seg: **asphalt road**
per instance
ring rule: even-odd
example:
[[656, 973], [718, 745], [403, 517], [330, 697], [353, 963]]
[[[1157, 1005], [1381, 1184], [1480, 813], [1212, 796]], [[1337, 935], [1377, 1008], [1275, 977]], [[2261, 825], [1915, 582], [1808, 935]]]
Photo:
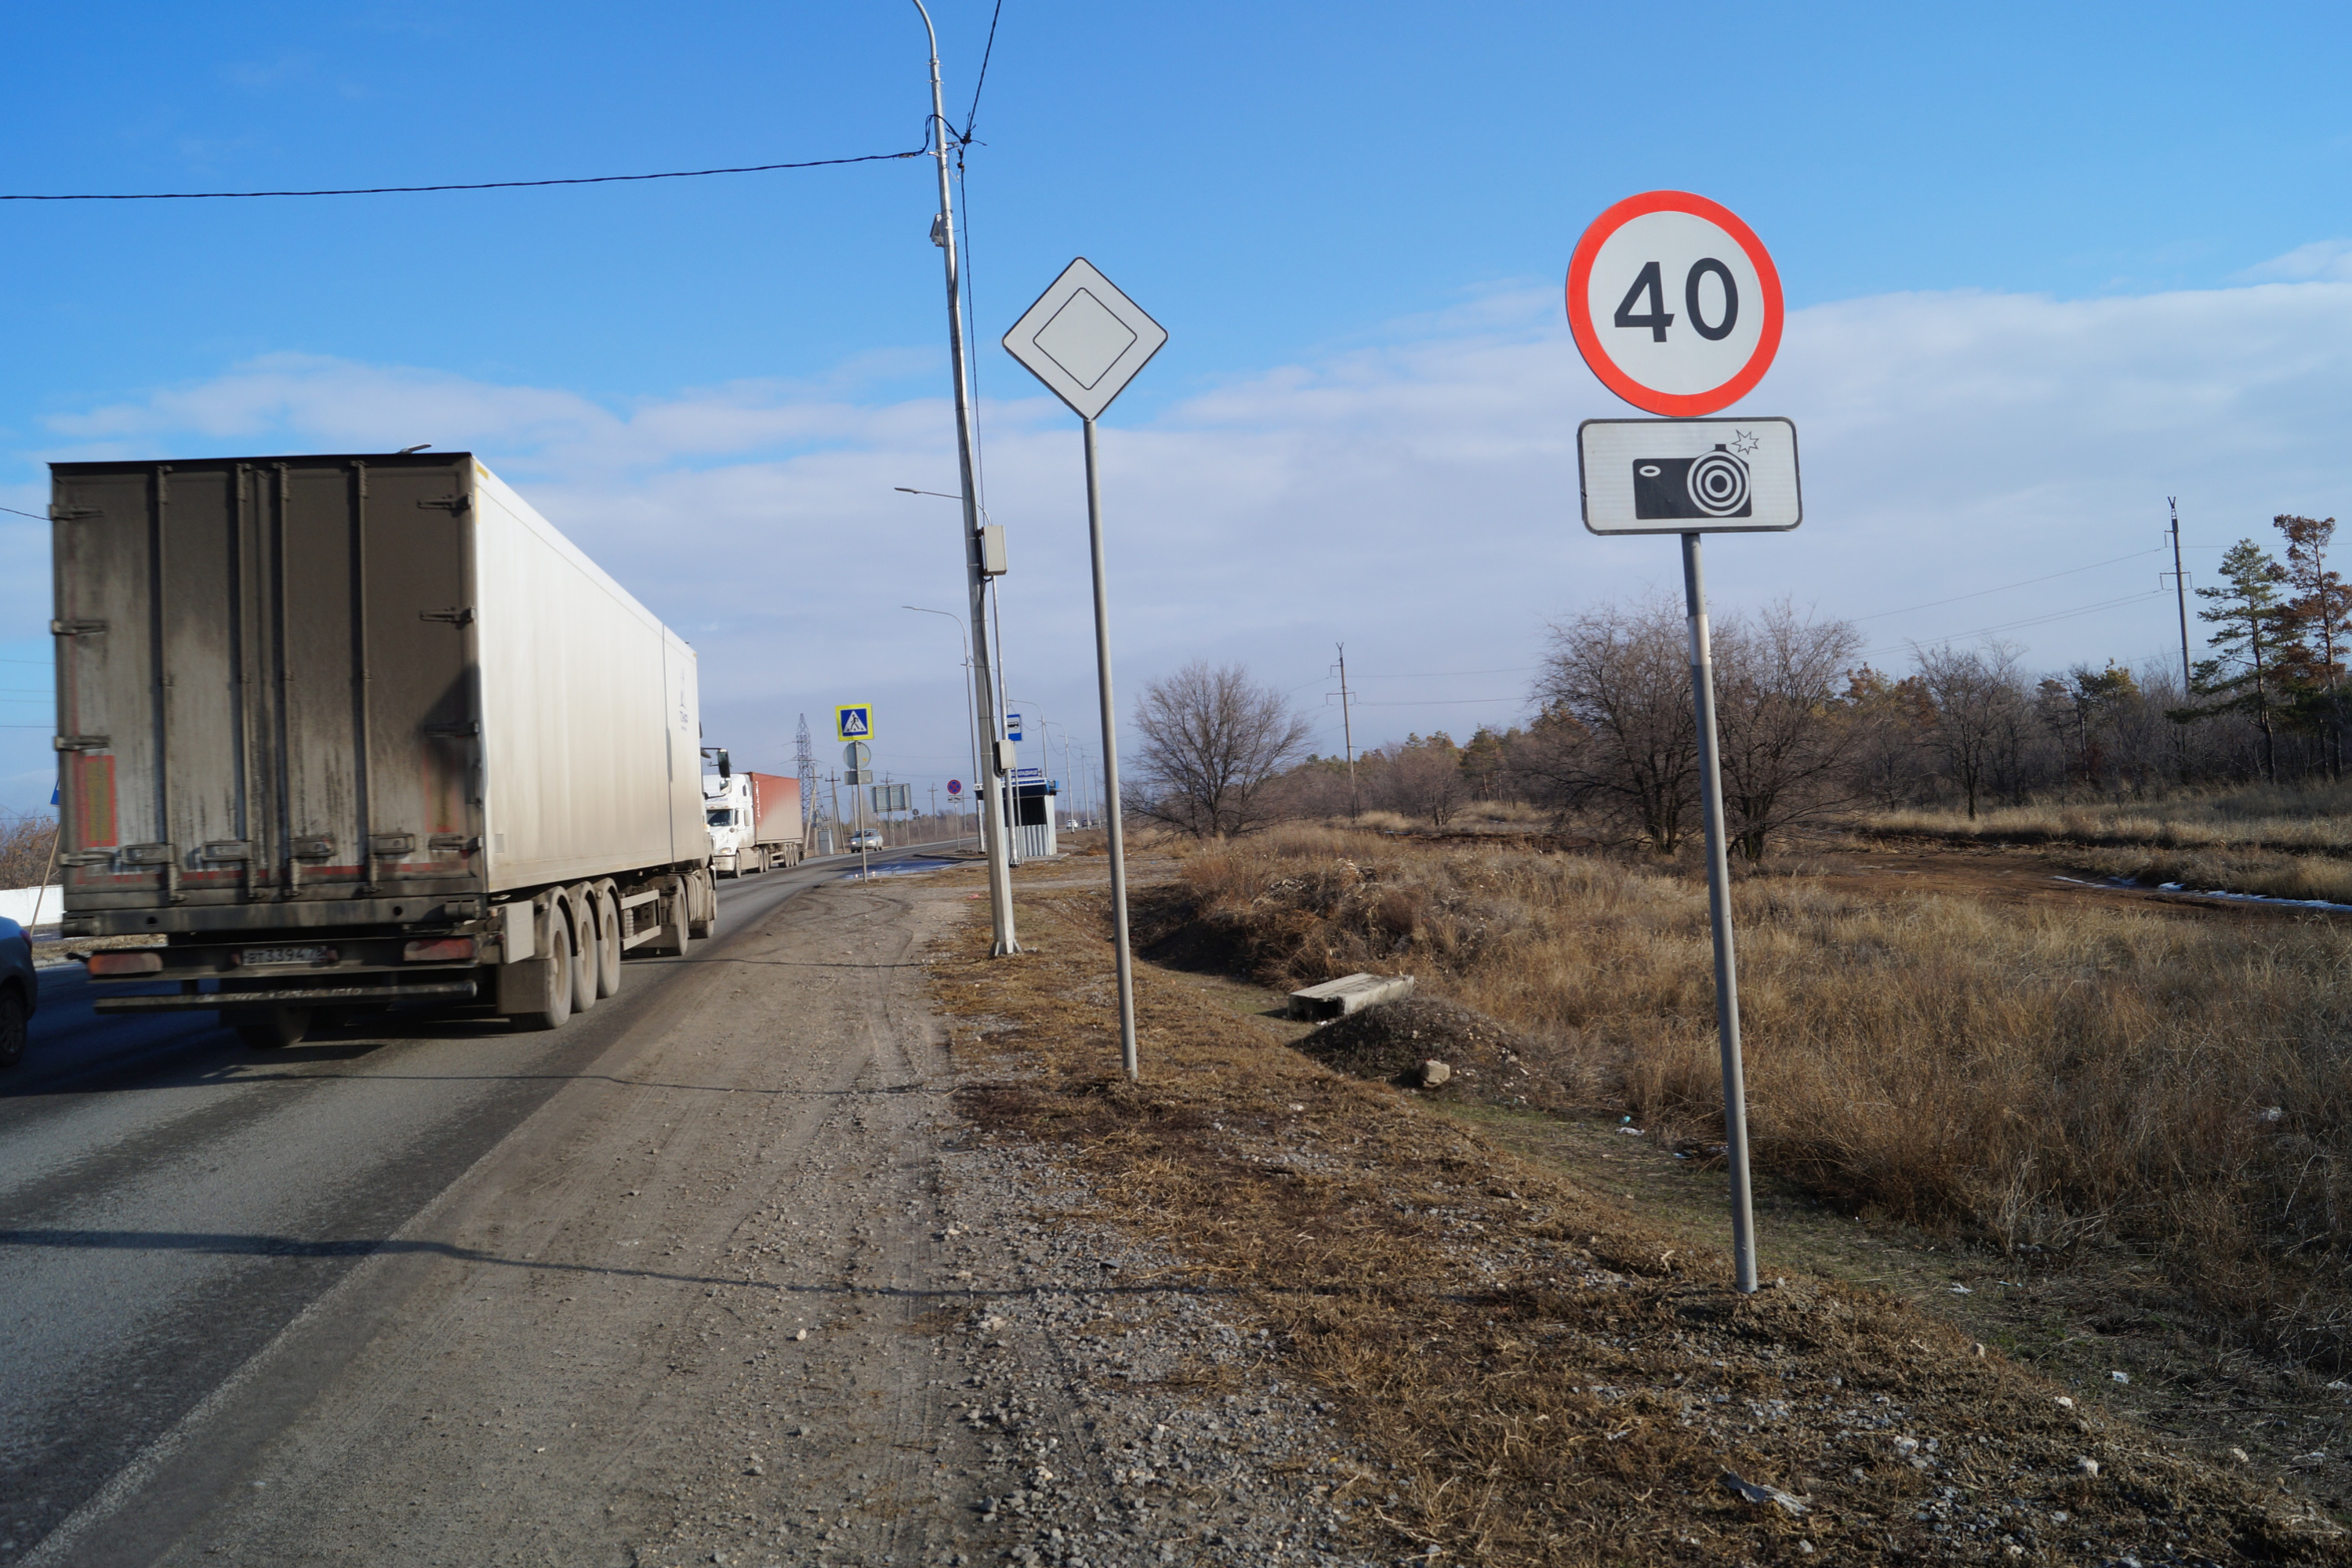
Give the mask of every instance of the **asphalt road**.
[[[80, 966], [47, 970], [26, 1058], [0, 1082], [0, 1565], [18, 1562], [190, 1412], [222, 1389], [260, 1348], [460, 1176], [564, 1083], [641, 1027], [661, 1022], [665, 990], [685, 973], [677, 959], [630, 960], [621, 993], [551, 1033], [520, 1033], [483, 1013], [393, 1014], [279, 1051], [249, 1051], [209, 1013], [98, 1017]], [[683, 962], [714, 952], [793, 895], [856, 869], [852, 858], [834, 858], [719, 886], [720, 935]], [[877, 866], [922, 858], [903, 848], [874, 857]]]

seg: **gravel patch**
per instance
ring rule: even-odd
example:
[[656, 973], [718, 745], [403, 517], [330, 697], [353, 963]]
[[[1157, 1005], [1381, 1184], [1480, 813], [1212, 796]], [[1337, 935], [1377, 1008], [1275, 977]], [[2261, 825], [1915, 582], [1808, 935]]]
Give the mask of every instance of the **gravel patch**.
[[985, 1453], [984, 1487], [972, 1506], [991, 1535], [992, 1560], [1088, 1568], [1131, 1564], [1292, 1563], [1341, 1568], [1396, 1560], [1398, 1552], [1379, 1550], [1375, 1509], [1394, 1500], [1383, 1473], [1333, 1425], [1322, 1399], [1288, 1383], [1269, 1331], [1253, 1326], [1211, 1289], [1182, 1279], [1183, 1258], [1171, 1249], [1082, 1217], [1091, 1194], [1045, 1147], [980, 1133], [946, 1157], [946, 1211], [956, 1215], [959, 1274], [972, 1303], [953, 1328], [968, 1370], [952, 1400]]

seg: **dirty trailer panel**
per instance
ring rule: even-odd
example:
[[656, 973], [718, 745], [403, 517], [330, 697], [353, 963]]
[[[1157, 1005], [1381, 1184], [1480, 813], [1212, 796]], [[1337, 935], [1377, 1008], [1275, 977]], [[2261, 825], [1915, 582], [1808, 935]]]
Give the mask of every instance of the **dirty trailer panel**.
[[66, 914], [81, 931], [236, 932], [479, 921], [495, 894], [698, 863], [707, 855], [695, 759], [698, 722], [692, 652], [469, 455], [445, 454], [54, 465], [54, 531]]

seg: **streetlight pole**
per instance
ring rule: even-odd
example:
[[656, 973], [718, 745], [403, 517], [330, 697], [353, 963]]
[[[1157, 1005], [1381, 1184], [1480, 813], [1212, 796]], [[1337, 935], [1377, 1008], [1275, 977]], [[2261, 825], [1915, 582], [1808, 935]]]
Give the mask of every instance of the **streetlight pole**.
[[[929, 47], [929, 77], [939, 205], [931, 237], [943, 254], [966, 558], [977, 725], [995, 741], [998, 734], [996, 710], [992, 689], [982, 559], [957, 244], [951, 204], [948, 143], [951, 132], [945, 117], [935, 27], [921, 0], [912, 0], [925, 26]], [[992, 956], [1017, 952], [1006, 832], [1001, 827], [984, 834], [992, 919]], [[1005, 787], [992, 753], [974, 787], [982, 792], [983, 816], [1001, 801]]]
[[[962, 695], [967, 710], [968, 738], [971, 750], [972, 765], [971, 772], [973, 788], [979, 789], [980, 763], [976, 721], [971, 710], [971, 691], [968, 686]], [[902, 609], [939, 616], [949, 619], [959, 634], [960, 640], [964, 638], [964, 627], [950, 613], [919, 606], [902, 605]], [[964, 666], [968, 678], [971, 663], [969, 644], [966, 640], [963, 645], [965, 654]], [[908, 493], [934, 493], [911, 491]]]

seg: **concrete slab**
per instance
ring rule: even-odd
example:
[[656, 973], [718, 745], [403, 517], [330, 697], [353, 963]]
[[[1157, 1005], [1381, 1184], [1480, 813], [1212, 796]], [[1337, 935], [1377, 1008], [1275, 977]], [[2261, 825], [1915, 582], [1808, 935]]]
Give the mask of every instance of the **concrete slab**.
[[1359, 973], [1289, 994], [1289, 1016], [1297, 1018], [1318, 1021], [1340, 1018], [1374, 1005], [1409, 995], [1415, 986], [1412, 975], [1385, 976]]

